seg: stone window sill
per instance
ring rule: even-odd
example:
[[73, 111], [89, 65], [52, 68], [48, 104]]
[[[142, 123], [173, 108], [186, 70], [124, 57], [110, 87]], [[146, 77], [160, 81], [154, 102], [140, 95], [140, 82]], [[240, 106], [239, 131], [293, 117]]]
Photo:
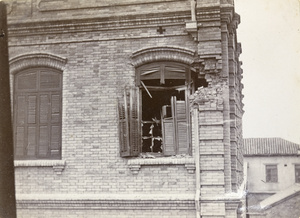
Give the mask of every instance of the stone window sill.
[[192, 174], [195, 172], [195, 161], [193, 157], [181, 157], [174, 156], [170, 157], [166, 157], [148, 158], [141, 158], [129, 159], [127, 163], [132, 173], [136, 175], [139, 171], [141, 167], [141, 166], [146, 165], [151, 165], [149, 166], [156, 165], [184, 165], [189, 173]]
[[14, 163], [15, 168], [18, 167], [53, 167], [54, 172], [55, 172], [58, 174], [62, 174], [63, 169], [64, 170], [66, 163], [66, 161], [64, 160], [15, 160]]

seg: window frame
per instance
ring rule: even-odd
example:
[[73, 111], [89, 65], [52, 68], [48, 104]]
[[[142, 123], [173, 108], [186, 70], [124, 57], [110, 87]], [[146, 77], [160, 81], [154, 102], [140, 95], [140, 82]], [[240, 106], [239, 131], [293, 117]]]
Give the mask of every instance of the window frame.
[[[34, 67], [25, 69], [14, 74], [13, 82], [14, 86], [13, 95], [13, 122], [14, 126], [13, 130], [14, 134], [14, 154], [15, 160], [61, 160], [62, 152], [62, 90], [63, 82], [62, 71], [49, 67]], [[35, 154], [31, 156], [26, 153], [25, 141], [27, 136], [25, 136], [26, 128], [29, 128], [29, 123], [27, 118], [28, 114], [28, 108], [26, 109], [27, 105], [26, 98], [31, 95], [35, 95], [36, 97], [35, 105], [34, 114], [36, 120], [34, 124], [36, 129], [35, 132]], [[47, 105], [47, 121], [43, 125], [50, 129], [47, 130], [48, 136], [47, 134], [48, 142], [47, 149], [47, 153], [45, 156], [41, 156], [38, 152], [39, 142], [41, 139], [41, 137], [37, 135], [40, 134], [40, 128], [42, 125], [40, 120], [42, 95], [47, 97], [48, 102]], [[17, 131], [18, 125], [17, 121], [18, 105], [17, 98], [20, 96], [25, 96], [24, 113], [24, 125], [23, 150], [23, 155], [18, 155], [16, 150], [17, 142]], [[25, 75], [32, 73], [36, 74], [37, 80], [35, 89], [30, 89], [18, 90], [18, 80], [20, 76]], [[48, 87], [40, 88], [42, 85], [41, 76], [44, 72], [44, 76], [56, 75], [58, 79], [58, 87]], [[55, 129], [59, 132], [55, 137], [57, 137], [55, 147], [58, 147], [55, 149], [53, 149], [52, 140], [53, 135], [54, 127], [59, 127]], [[57, 107], [53, 109], [54, 100]], [[53, 112], [53, 110], [58, 110], [58, 112]], [[54, 99], [54, 96], [58, 97]]]
[[[175, 71], [180, 70], [184, 70], [184, 85], [182, 85], [185, 91], [184, 96], [185, 94], [185, 102], [187, 133], [186, 150], [185, 154], [191, 154], [191, 115], [189, 112], [189, 97], [192, 93], [192, 87], [191, 83], [192, 79], [190, 66], [179, 62], [171, 61], [158, 61], [155, 62], [144, 64], [140, 66], [136, 69], [136, 86], [139, 87], [139, 95], [140, 117], [142, 120], [142, 112], [143, 114], [142, 105], [143, 105], [142, 92], [143, 90], [147, 91], [144, 84], [142, 84], [143, 79], [141, 77], [143, 71], [148, 68], [148, 69], [155, 68], [160, 69], [160, 76], [154, 79], [160, 79], [161, 84], [165, 84], [165, 80], [172, 78], [178, 78], [179, 73]], [[180, 151], [178, 127], [175, 123], [177, 123], [176, 112], [176, 97], [174, 101], [173, 97], [170, 102], [172, 106], [172, 113], [174, 121], [174, 145], [174, 151], [167, 151], [166, 143], [164, 143], [165, 131], [163, 124], [162, 124], [162, 144], [163, 150], [160, 156], [169, 156], [183, 154]], [[152, 87], [148, 90], [155, 89], [155, 87]], [[157, 153], [153, 152], [153, 154], [157, 156]], [[172, 74], [172, 67], [174, 71]], [[143, 142], [141, 142], [141, 148]], [[183, 76], [179, 76], [180, 78]], [[169, 76], [166, 75], [169, 74]]]
[[[131, 87], [126, 87], [122, 98], [118, 98], [119, 104], [118, 108], [119, 122], [120, 157], [131, 157], [143, 155], [142, 149], [142, 107], [143, 103], [142, 94], [143, 90], [145, 91], [157, 90], [159, 88], [164, 90], [168, 89], [169, 90], [177, 88], [179, 86], [174, 86], [173, 82], [177, 84], [176, 80], [172, 82], [161, 87], [161, 85], [169, 82], [178, 79], [182, 80], [183, 85], [179, 87], [184, 89], [184, 96], [186, 119], [187, 124], [186, 125], [187, 132], [186, 133], [186, 145], [182, 142], [182, 146], [186, 146], [186, 149], [179, 148], [176, 142], [175, 154], [165, 154], [165, 149], [160, 153], [150, 153], [156, 156], [170, 156], [179, 154], [183, 154], [191, 155], [191, 143], [192, 139], [191, 120], [191, 116], [189, 108], [189, 97], [195, 91], [195, 87], [199, 82], [196, 78], [200, 79], [194, 70], [189, 65], [174, 61], [157, 61], [149, 63], [141, 65], [135, 69], [135, 86]], [[150, 80], [154, 78], [157, 82], [160, 81], [160, 85], [156, 87], [155, 82], [154, 86], [149, 85], [149, 90], [145, 87], [146, 85], [142, 83], [141, 73], [144, 69], [152, 67], [159, 69], [158, 74], [153, 77], [153, 75], [150, 76]], [[141, 128], [140, 130], [135, 130], [134, 134], [131, 133], [133, 124]], [[138, 134], [137, 139], [132, 139], [132, 135], [135, 135]], [[182, 120], [180, 120], [181, 132], [183, 127]], [[174, 127], [174, 131], [178, 132], [178, 128]], [[137, 100], [132, 99], [132, 96], [135, 96]], [[133, 107], [136, 111], [132, 112]], [[170, 96], [170, 104], [172, 102]], [[135, 118], [131, 116], [135, 114]], [[162, 120], [162, 116], [158, 118]], [[175, 114], [174, 110], [171, 111]]]
[[[266, 183], [278, 183], [278, 168], [277, 164], [265, 164], [265, 175]], [[274, 173], [275, 171], [275, 175]]]

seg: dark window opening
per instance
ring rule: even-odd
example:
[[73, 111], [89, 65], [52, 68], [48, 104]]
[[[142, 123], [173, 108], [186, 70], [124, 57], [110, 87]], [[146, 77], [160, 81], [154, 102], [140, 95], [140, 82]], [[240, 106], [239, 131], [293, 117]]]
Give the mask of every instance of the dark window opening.
[[[178, 90], [168, 87], [171, 89], [161, 90], [149, 90], [151, 97], [146, 90], [142, 90], [142, 152], [156, 152], [160, 153], [163, 151], [162, 124], [162, 119], [168, 117], [172, 117], [171, 104], [171, 100], [172, 96], [176, 96], [177, 100], [185, 101], [185, 91], [180, 89]], [[173, 80], [169, 80], [167, 84], [172, 84], [181, 85], [180, 81]], [[156, 82], [152, 82], [152, 84]]]
[[208, 86], [208, 82], [203, 78], [198, 78], [194, 81], [196, 81], [195, 84], [195, 90], [196, 90], [200, 87], [207, 87]]

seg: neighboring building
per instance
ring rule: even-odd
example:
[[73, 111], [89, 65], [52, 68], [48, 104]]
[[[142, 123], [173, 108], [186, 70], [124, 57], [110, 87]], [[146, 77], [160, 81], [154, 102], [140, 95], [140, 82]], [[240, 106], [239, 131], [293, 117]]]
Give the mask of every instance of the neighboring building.
[[244, 192], [242, 145], [242, 72], [240, 60], [241, 46], [237, 41], [236, 30], [240, 17], [235, 13], [233, 0], [205, 0], [201, 1], [179, 0], [120, 0], [116, 1], [96, 0], [87, 1], [79, 0], [8, 0], [9, 50], [14, 122], [15, 168], [18, 218], [31, 217], [200, 217], [204, 218], [239, 217], [243, 215]]
[[300, 196], [300, 145], [288, 141], [280, 138], [248, 138], [244, 140], [244, 163], [248, 168], [247, 182], [248, 190], [247, 199], [248, 213], [250, 217], [279, 217], [300, 218], [300, 212], [299, 204]]

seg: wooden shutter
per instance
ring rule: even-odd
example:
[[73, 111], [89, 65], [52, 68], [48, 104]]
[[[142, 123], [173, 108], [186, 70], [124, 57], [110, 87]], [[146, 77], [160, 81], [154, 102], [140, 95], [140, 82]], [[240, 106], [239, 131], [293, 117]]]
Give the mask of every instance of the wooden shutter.
[[17, 91], [32, 90], [36, 90], [37, 88], [37, 73], [35, 72], [29, 72], [27, 73], [23, 73], [19, 75], [17, 75], [16, 82], [16, 87]]
[[50, 106], [49, 108], [50, 103], [49, 94], [42, 94], [40, 95], [39, 114], [39, 137], [38, 152], [38, 156], [41, 157], [47, 157], [48, 153], [49, 145], [49, 131], [50, 133], [49, 124], [49, 112]]
[[42, 158], [53, 159], [59, 159], [61, 155], [61, 87], [62, 79], [60, 73], [49, 69], [31, 69], [16, 75], [15, 80], [15, 111], [14, 115], [15, 147], [15, 152], [16, 158], [27, 159], [38, 159]]
[[120, 151], [120, 155], [121, 157], [125, 157], [130, 156], [129, 137], [129, 123], [128, 114], [127, 99], [126, 92], [124, 92], [124, 100], [123, 102], [120, 98], [118, 101], [118, 107], [119, 125], [119, 135]]
[[176, 135], [177, 145], [177, 154], [186, 154], [188, 153], [189, 141], [189, 130], [187, 116], [186, 106], [186, 102], [184, 101], [174, 101], [175, 111], [174, 109], [175, 114], [176, 130], [177, 137]]
[[176, 153], [176, 148], [175, 131], [174, 122], [173, 118], [166, 118], [164, 119], [163, 120], [162, 127], [163, 145], [163, 151], [164, 155], [168, 156], [175, 155]]
[[189, 144], [189, 129], [187, 116], [186, 101], [177, 101], [175, 96], [171, 97], [171, 102], [172, 118], [164, 118], [162, 126], [163, 137], [164, 155], [188, 154]]
[[37, 142], [36, 141], [36, 134], [37, 128], [36, 130], [37, 124], [36, 116], [37, 114], [37, 95], [35, 94], [30, 93], [27, 97], [27, 141], [25, 138], [26, 151], [26, 155], [29, 157], [35, 157], [36, 153], [36, 146]]
[[130, 152], [131, 156], [138, 156], [141, 151], [141, 132], [139, 104], [139, 88], [137, 87], [132, 87], [130, 90], [130, 100], [129, 117], [130, 121], [129, 125], [130, 135]]
[[21, 157], [24, 155], [25, 141], [25, 133], [26, 113], [26, 96], [22, 95], [20, 96], [16, 96], [15, 103], [16, 101], [15, 116], [15, 153], [16, 157]]
[[124, 101], [119, 100], [118, 104], [119, 126], [120, 155], [123, 157], [130, 156], [138, 156], [141, 151], [141, 127], [140, 122], [139, 99], [139, 88], [135, 87], [129, 89], [125, 89], [124, 94]]
[[53, 94], [52, 96], [51, 94], [51, 116], [49, 124], [51, 126], [50, 133], [50, 157], [53, 158], [58, 158], [60, 157], [61, 149], [61, 95], [57, 94]]

